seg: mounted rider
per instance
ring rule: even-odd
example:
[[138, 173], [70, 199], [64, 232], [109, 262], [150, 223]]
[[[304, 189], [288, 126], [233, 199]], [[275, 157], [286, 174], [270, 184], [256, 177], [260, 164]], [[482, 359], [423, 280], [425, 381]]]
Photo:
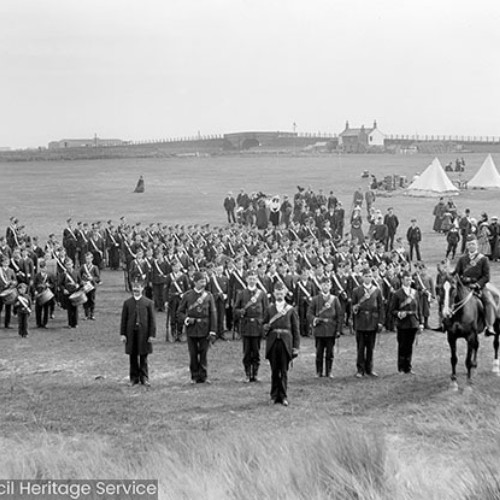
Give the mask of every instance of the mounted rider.
[[495, 334], [493, 327], [496, 315], [496, 308], [491, 291], [486, 285], [490, 280], [490, 270], [488, 257], [478, 252], [478, 243], [475, 235], [468, 235], [466, 245], [467, 252], [459, 258], [455, 269], [451, 275], [457, 275], [463, 283], [478, 294], [484, 307], [484, 316], [486, 327], [485, 336], [490, 336]]

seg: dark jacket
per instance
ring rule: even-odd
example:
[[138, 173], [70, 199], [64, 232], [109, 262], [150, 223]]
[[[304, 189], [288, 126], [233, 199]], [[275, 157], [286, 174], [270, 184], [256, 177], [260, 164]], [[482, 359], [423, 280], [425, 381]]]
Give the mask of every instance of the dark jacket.
[[421, 231], [419, 227], [414, 227], [410, 226], [407, 231], [407, 241], [411, 243], [414, 242], [412, 243], [420, 242], [422, 238]]
[[235, 313], [236, 317], [241, 318], [240, 327], [241, 328], [240, 332], [242, 336], [259, 337], [263, 335], [263, 326], [264, 314], [269, 306], [267, 296], [263, 291], [259, 289], [252, 291], [245, 289], [239, 292], [235, 304]]
[[369, 298], [365, 299], [365, 286], [360, 286], [353, 291], [352, 302], [353, 310], [354, 326], [357, 331], [375, 331], [378, 329], [378, 325], [383, 322], [383, 299], [381, 291], [376, 286], [371, 286]]
[[289, 360], [292, 360], [292, 349], [298, 349], [300, 345], [299, 322], [298, 316], [295, 310], [292, 306], [288, 305], [286, 313], [278, 319], [277, 319], [269, 326], [269, 322], [277, 313], [276, 305], [272, 304], [267, 310], [264, 316], [264, 322], [269, 328], [266, 337], [266, 359], [269, 359], [271, 350], [278, 337], [282, 340]]
[[143, 297], [137, 300], [133, 296], [124, 302], [122, 312], [120, 334], [128, 339], [125, 344], [125, 350], [126, 354], [132, 354], [135, 346], [139, 355], [143, 355], [152, 353], [152, 344], [147, 339], [156, 336], [156, 324], [153, 301]]
[[313, 333], [315, 337], [335, 337], [340, 329], [341, 313], [341, 308], [340, 303], [337, 297], [331, 295], [329, 299], [325, 301], [324, 296], [321, 294], [314, 297], [312, 300], [308, 310], [308, 317], [312, 326]]
[[[186, 327], [186, 333], [188, 337], [208, 337], [210, 332], [216, 332], [217, 328], [217, 323], [215, 302], [211, 293], [204, 290], [200, 294], [193, 289], [191, 289], [183, 295], [177, 314], [178, 321], [183, 323]], [[185, 319], [188, 319], [189, 324], [186, 324]]]
[[[403, 288], [401, 288], [395, 292], [392, 298], [390, 309], [390, 314], [396, 318], [396, 324], [398, 329], [416, 329], [422, 322], [422, 311], [421, 302], [419, 298], [419, 295], [415, 289], [411, 288], [410, 291], [410, 296], [407, 295]], [[399, 313], [402, 312], [406, 313], [405, 318], [399, 318]]]
[[490, 280], [490, 271], [488, 258], [478, 252], [475, 259], [471, 261], [470, 254], [467, 254], [460, 257], [458, 261], [455, 269], [452, 274], [454, 275], [458, 275], [464, 284], [477, 284], [482, 289]]

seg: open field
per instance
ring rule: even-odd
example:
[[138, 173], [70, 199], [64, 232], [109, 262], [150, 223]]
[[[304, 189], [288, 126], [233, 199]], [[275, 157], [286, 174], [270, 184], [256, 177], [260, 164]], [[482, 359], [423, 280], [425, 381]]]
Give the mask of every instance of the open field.
[[[500, 379], [491, 374], [492, 340], [481, 338], [474, 389], [465, 389], [464, 344], [459, 344], [459, 393], [449, 391], [449, 352], [444, 334], [426, 331], [419, 339], [414, 358], [415, 378], [397, 375], [395, 334], [380, 334], [374, 362], [380, 379], [355, 380], [355, 339], [349, 335], [339, 339], [332, 380], [314, 378], [314, 344], [306, 338], [290, 375], [290, 407], [267, 406], [271, 375], [266, 361], [262, 361], [261, 384], [244, 385], [240, 342], [216, 343], [209, 354], [210, 386], [189, 386], [187, 344], [165, 344], [165, 315], [158, 314], [158, 335], [151, 358], [151, 390], [126, 387], [128, 364], [118, 332], [122, 300], [126, 299], [122, 273], [106, 271], [97, 298], [97, 322], [80, 322], [79, 330], [65, 330], [65, 311], [57, 310], [51, 329], [42, 332], [31, 327], [30, 338], [21, 341], [14, 330], [0, 329], [0, 458], [0, 478], [160, 478], [163, 498], [318, 498], [436, 498], [498, 498], [494, 480], [500, 461], [499, 412]], [[430, 164], [432, 156], [354, 156], [299, 158], [269, 157], [211, 158], [0, 164], [2, 212], [0, 224], [7, 225], [9, 215], [16, 215], [32, 235], [60, 234], [67, 216], [84, 221], [126, 218], [130, 222], [201, 223], [224, 224], [222, 201], [228, 189], [294, 194], [297, 184], [335, 193], [349, 209], [354, 189], [367, 183], [360, 175], [366, 168], [378, 178], [395, 173], [410, 177]], [[432, 269], [445, 252], [444, 238], [431, 232], [435, 200], [410, 198], [398, 193], [378, 199], [376, 206], [384, 210], [393, 205], [405, 231], [412, 216], [417, 216], [423, 232], [422, 256]], [[497, 192], [465, 191], [455, 199], [460, 209], [470, 207], [474, 217], [484, 210], [500, 216], [500, 200]], [[470, 178], [483, 161], [484, 155], [466, 155], [466, 178]], [[140, 174], [146, 179], [146, 194], [131, 193]], [[499, 264], [493, 264], [493, 283], [500, 285]], [[442, 155], [442, 165], [455, 158]]]

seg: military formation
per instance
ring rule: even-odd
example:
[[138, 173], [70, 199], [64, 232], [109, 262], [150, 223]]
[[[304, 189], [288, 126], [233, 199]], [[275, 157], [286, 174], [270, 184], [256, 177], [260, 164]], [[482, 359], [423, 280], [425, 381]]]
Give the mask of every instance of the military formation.
[[[292, 200], [266, 197], [263, 193], [249, 195], [242, 190], [235, 199], [230, 192], [222, 204], [230, 222], [223, 226], [200, 225], [130, 224], [124, 216], [117, 222], [74, 222], [68, 218], [60, 244], [52, 234], [42, 249], [37, 240], [26, 235], [18, 220], [12, 217], [5, 238], [0, 237], [1, 268], [0, 273], [0, 313], [5, 307], [4, 326], [10, 327], [12, 305], [19, 315], [19, 334], [27, 336], [26, 321], [21, 321], [23, 313], [29, 315], [34, 302], [37, 327], [45, 329], [57, 303], [67, 311], [69, 329], [78, 327], [78, 309], [82, 305], [86, 319], [94, 320], [101, 271], [105, 268], [123, 272], [125, 289], [132, 292], [137, 282], [141, 289], [135, 295], [149, 299], [157, 312], [165, 312], [164, 334], [167, 340], [189, 342], [191, 383], [208, 383], [207, 351], [213, 341], [241, 340], [243, 345], [243, 366], [246, 382], [258, 382], [261, 341], [266, 338], [266, 356], [272, 367], [271, 401], [287, 405], [287, 370], [289, 362], [299, 353], [300, 337], [314, 337], [316, 346], [316, 376], [331, 378], [335, 343], [340, 335], [356, 335], [358, 349], [355, 375], [375, 377], [373, 354], [377, 334], [383, 330], [398, 331], [398, 371], [412, 374], [411, 349], [416, 334], [429, 326], [431, 302], [439, 296], [439, 271], [435, 282], [422, 260], [419, 245], [422, 236], [415, 218], [406, 232], [406, 238], [398, 237], [399, 221], [391, 206], [385, 215], [374, 208], [375, 193], [354, 192], [351, 214], [347, 222], [344, 207], [331, 191], [328, 195], [299, 187]], [[131, 366], [131, 383], [149, 383], [144, 361], [137, 358]], [[484, 256], [479, 257], [482, 267], [475, 281], [482, 283], [485, 277]], [[122, 324], [122, 338], [126, 341], [132, 333]], [[450, 273], [447, 263], [443, 261], [440, 272]], [[470, 265], [458, 266], [460, 272], [470, 272]], [[363, 219], [369, 223], [369, 231], [363, 232]], [[156, 323], [148, 336], [156, 335]], [[366, 217], [361, 217], [365, 201]], [[479, 259], [471, 253], [473, 264]]]

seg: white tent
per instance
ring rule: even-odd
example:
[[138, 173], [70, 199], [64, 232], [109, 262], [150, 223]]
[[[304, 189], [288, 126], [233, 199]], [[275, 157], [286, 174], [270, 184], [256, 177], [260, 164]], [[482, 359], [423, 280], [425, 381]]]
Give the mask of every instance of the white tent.
[[411, 183], [406, 192], [407, 195], [427, 197], [428, 196], [433, 196], [452, 195], [459, 194], [459, 190], [451, 181], [448, 177], [438, 159], [436, 157], [429, 166], [425, 170], [415, 181]]
[[490, 153], [487, 157], [478, 171], [468, 183], [468, 187], [475, 188], [482, 188], [486, 189], [493, 188], [500, 188], [500, 174], [499, 174]]

